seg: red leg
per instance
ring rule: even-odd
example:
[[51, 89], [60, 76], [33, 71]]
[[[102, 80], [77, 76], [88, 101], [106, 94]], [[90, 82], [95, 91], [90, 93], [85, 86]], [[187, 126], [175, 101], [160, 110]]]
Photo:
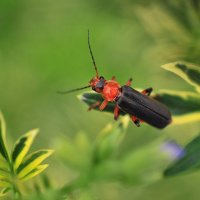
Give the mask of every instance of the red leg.
[[100, 106], [99, 108], [101, 111], [107, 106], [108, 102], [107, 100], [104, 100]]
[[117, 120], [119, 116], [119, 108], [116, 104], [114, 111], [114, 119]]
[[153, 88], [148, 88], [144, 90], [140, 93], [147, 95], [148, 96], [150, 96], [150, 95], [153, 90]]
[[130, 78], [126, 84], [126, 86], [131, 86], [132, 80], [132, 78]]
[[140, 127], [140, 121], [137, 117], [133, 116], [131, 116], [131, 118], [134, 123], [137, 127]]
[[88, 111], [90, 111], [95, 108], [99, 106], [100, 106], [101, 103], [98, 101], [93, 104], [89, 106]]

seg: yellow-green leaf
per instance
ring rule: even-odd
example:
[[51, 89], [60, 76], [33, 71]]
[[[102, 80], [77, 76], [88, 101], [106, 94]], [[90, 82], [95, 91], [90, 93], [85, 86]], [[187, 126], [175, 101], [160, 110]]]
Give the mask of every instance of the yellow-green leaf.
[[5, 178], [1, 178], [0, 181], [0, 187], [6, 187], [10, 186], [10, 181], [9, 180]]
[[0, 169], [0, 181], [2, 179], [6, 179], [10, 177], [10, 172], [6, 171]]
[[53, 150], [43, 149], [44, 150], [39, 150], [29, 155], [19, 167], [17, 170], [17, 173], [19, 178], [22, 178], [28, 174], [33, 170], [40, 165], [40, 163], [48, 157], [53, 153]]
[[200, 95], [197, 93], [181, 91], [163, 90], [161, 90], [158, 94], [154, 95], [154, 98], [168, 106], [173, 116], [173, 123], [176, 124], [180, 124], [195, 121], [199, 121], [200, 119]]
[[6, 126], [4, 118], [1, 112], [0, 113], [0, 152], [3, 157], [8, 161], [9, 161], [9, 156], [7, 148], [6, 135]]
[[190, 63], [184, 62], [173, 62], [175, 63], [171, 63], [163, 65], [162, 67], [167, 70], [174, 73], [182, 78], [191, 85], [195, 87], [198, 92], [200, 92], [200, 67]]
[[11, 189], [8, 187], [3, 188], [0, 192], [0, 197], [3, 197], [8, 194], [6, 193]]
[[173, 123], [176, 124], [180, 124], [189, 123], [197, 121], [200, 121], [200, 112], [198, 112], [194, 113], [196, 112], [193, 113], [180, 116], [174, 117], [173, 118]]
[[36, 176], [45, 170], [48, 166], [48, 164], [43, 164], [45, 165], [40, 165], [38, 166], [26, 175], [20, 179], [23, 181], [26, 181]]
[[29, 150], [31, 146], [33, 141], [39, 130], [37, 129], [33, 129], [35, 130], [32, 130], [27, 133], [20, 138], [19, 139], [16, 143], [12, 154], [12, 160], [14, 164], [14, 169], [17, 170], [17, 169], [22, 162], [24, 158]]

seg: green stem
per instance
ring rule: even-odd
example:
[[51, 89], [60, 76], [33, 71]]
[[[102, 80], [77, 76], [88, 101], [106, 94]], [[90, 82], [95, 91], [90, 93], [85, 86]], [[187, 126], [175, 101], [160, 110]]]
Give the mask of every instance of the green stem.
[[21, 196], [21, 194], [16, 184], [14, 182], [13, 184], [13, 192], [14, 200], [18, 200], [22, 198], [20, 198]]
[[12, 185], [13, 195], [13, 199], [15, 200], [19, 200], [21, 196], [21, 193], [17, 185], [16, 181], [16, 177], [15, 172], [13, 166], [13, 164], [11, 160], [9, 160], [9, 165], [12, 181]]

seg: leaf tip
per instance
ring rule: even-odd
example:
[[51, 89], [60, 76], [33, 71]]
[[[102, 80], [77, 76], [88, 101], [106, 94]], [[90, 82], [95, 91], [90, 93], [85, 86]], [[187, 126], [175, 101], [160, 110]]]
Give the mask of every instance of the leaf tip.
[[53, 153], [56, 151], [52, 149], [48, 149], [49, 155], [49, 156], [53, 154]]
[[27, 136], [32, 138], [32, 142], [36, 136], [37, 136], [39, 132], [39, 128], [34, 128], [36, 129], [33, 129], [29, 131], [27, 131], [29, 132], [24, 135], [28, 135]]

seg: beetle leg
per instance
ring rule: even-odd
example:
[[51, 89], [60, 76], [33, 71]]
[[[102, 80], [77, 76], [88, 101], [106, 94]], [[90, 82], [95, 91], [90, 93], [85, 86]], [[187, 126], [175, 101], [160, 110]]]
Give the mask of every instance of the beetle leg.
[[107, 106], [108, 102], [107, 100], [104, 100], [100, 106], [99, 108], [101, 111]]
[[101, 102], [98, 101], [94, 103], [89, 106], [88, 111], [90, 111], [95, 108], [99, 106], [100, 106]]
[[116, 104], [114, 111], [114, 120], [117, 120], [119, 116], [119, 108]]
[[140, 127], [140, 121], [137, 117], [133, 116], [131, 116], [131, 118], [134, 123], [137, 127]]
[[131, 86], [132, 80], [132, 78], [130, 78], [126, 84], [126, 86]]
[[149, 87], [151, 88], [148, 88], [142, 91], [141, 93], [146, 95], [149, 96], [150, 96], [150, 95], [153, 90], [153, 88]]

